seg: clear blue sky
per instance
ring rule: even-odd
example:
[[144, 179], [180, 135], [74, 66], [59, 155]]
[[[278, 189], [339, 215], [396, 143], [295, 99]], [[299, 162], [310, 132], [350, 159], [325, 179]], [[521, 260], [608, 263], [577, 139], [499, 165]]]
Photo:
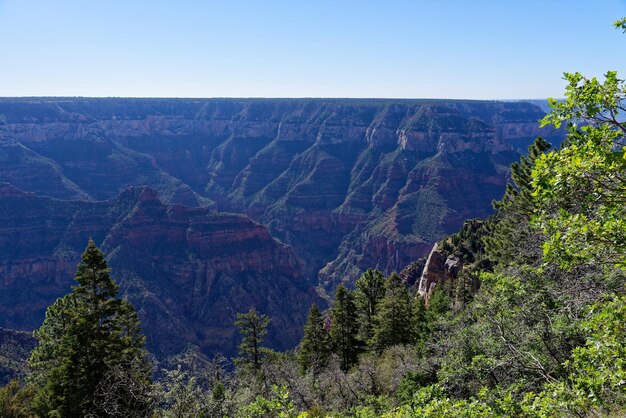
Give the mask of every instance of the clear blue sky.
[[614, 69], [626, 77], [626, 36], [612, 27], [612, 21], [626, 15], [626, 0], [281, 0], [197, 0], [0, 0], [0, 96], [276, 97], [322, 97], [473, 98], [481, 99], [562, 97], [563, 90], [562, 72], [577, 71], [597, 76]]

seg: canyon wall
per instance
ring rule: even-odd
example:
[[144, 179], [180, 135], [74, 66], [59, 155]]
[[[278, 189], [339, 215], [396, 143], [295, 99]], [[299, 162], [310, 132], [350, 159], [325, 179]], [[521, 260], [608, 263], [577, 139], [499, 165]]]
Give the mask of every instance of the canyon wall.
[[[319, 294], [330, 294], [339, 282], [351, 283], [366, 268], [377, 268], [386, 273], [399, 270], [428, 253], [434, 242], [458, 229], [466, 218], [488, 216], [491, 200], [501, 197], [511, 161], [515, 161], [538, 134], [558, 142], [560, 133], [538, 129], [538, 121], [545, 113], [536, 105], [520, 102], [425, 100], [284, 99], [25, 99], [0, 99], [0, 182], [6, 183], [1, 201], [8, 205], [22, 191], [29, 199], [46, 198], [47, 212], [31, 207], [25, 219], [10, 225], [15, 236], [44, 241], [39, 248], [24, 248], [18, 255], [7, 237], [0, 247], [6, 256], [0, 275], [5, 295], [18, 294], [14, 313], [0, 312], [0, 326], [34, 327], [41, 316], [28, 323], [12, 323], [18, 312], [38, 312], [64, 289], [74, 269], [78, 249], [84, 246], [89, 235], [105, 248], [129, 295], [143, 295], [139, 305], [150, 328], [163, 323], [187, 340], [213, 351], [220, 346], [234, 347], [233, 328], [217, 330], [206, 324], [212, 316], [230, 320], [233, 311], [261, 304], [277, 324], [274, 333], [294, 331], [303, 322], [316, 285]], [[90, 222], [79, 217], [62, 234], [73, 244], [49, 242], [60, 218], [70, 219], [76, 211], [89, 214]], [[151, 188], [126, 211], [127, 188]], [[285, 298], [292, 300], [290, 307], [277, 308]], [[159, 347], [159, 351], [175, 351], [178, 347]], [[52, 226], [32, 229], [45, 221]], [[237, 217], [217, 213], [239, 213]]]
[[153, 190], [145, 187], [131, 188], [112, 199], [104, 201], [63, 201], [20, 191], [7, 184], [0, 184], [0, 320], [3, 327], [27, 330], [37, 328], [42, 322], [46, 307], [69, 290], [80, 255], [91, 236], [107, 255], [113, 278], [121, 285], [121, 292], [138, 309], [150, 352], [163, 356], [180, 352], [190, 344], [196, 345], [208, 352], [236, 353], [237, 336], [233, 324], [237, 312], [243, 312], [254, 306], [272, 317], [268, 343], [277, 348], [290, 348], [298, 342], [307, 311], [313, 302], [320, 303], [312, 285], [302, 278], [301, 264], [290, 248], [272, 238], [265, 227], [242, 215], [217, 213], [205, 207], [194, 208], [161, 202]]

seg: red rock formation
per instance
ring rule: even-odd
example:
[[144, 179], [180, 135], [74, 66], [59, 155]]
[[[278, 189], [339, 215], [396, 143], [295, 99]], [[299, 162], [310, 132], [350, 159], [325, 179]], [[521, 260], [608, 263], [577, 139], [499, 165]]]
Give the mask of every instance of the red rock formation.
[[131, 189], [112, 200], [101, 202], [81, 202], [61, 201], [22, 192], [8, 185], [1, 185], [0, 190], [0, 267], [0, 325], [21, 329], [32, 329], [40, 325], [45, 308], [57, 298], [69, 291], [76, 265], [89, 237], [93, 238], [109, 256], [109, 263], [124, 292], [138, 308], [150, 350], [159, 355], [172, 354], [182, 350], [191, 342], [208, 352], [235, 353], [237, 338], [232, 324], [236, 313], [254, 306], [272, 317], [269, 343], [278, 348], [291, 347], [297, 343], [310, 304], [318, 300], [312, 285], [302, 278], [300, 263], [289, 247], [274, 240], [265, 228], [243, 216], [219, 214], [207, 209], [163, 204], [152, 189]]

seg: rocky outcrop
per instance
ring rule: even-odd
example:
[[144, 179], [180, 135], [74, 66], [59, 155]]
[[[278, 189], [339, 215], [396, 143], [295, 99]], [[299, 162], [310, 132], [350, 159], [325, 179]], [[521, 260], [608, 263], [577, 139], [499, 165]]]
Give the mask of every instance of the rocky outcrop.
[[463, 267], [463, 263], [459, 257], [453, 254], [449, 254], [440, 248], [435, 244], [427, 258], [420, 278], [418, 284], [418, 292], [426, 301], [437, 285], [442, 285], [447, 282], [455, 280]]
[[399, 277], [406, 286], [419, 286], [419, 281], [422, 275], [427, 259], [426, 257], [422, 257], [407, 266], [399, 273]]
[[[431, 251], [423, 264], [417, 285], [417, 291], [424, 299], [426, 304], [435, 288], [444, 288], [450, 296], [458, 302], [465, 303], [467, 299], [479, 289], [480, 284], [478, 272], [492, 271], [493, 263], [488, 257], [483, 238], [489, 234], [488, 221], [480, 219], [467, 219], [458, 232], [444, 238], [433, 245]], [[409, 279], [414, 277], [416, 268], [411, 269], [407, 268], [401, 273]], [[420, 267], [419, 259], [415, 266]]]

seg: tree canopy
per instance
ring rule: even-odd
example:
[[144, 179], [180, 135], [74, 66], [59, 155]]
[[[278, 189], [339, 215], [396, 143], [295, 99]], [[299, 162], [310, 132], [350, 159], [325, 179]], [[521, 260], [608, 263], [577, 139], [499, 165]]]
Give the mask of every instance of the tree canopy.
[[145, 339], [141, 333], [137, 314], [130, 303], [118, 297], [118, 286], [113, 280], [103, 254], [91, 239], [78, 267], [72, 292], [58, 300], [48, 308], [44, 323], [34, 334], [39, 344], [33, 351], [29, 362], [32, 372], [32, 381], [40, 387], [35, 400], [36, 410], [43, 416], [75, 417], [94, 416], [147, 416], [151, 401], [148, 395], [151, 371], [144, 347]]

